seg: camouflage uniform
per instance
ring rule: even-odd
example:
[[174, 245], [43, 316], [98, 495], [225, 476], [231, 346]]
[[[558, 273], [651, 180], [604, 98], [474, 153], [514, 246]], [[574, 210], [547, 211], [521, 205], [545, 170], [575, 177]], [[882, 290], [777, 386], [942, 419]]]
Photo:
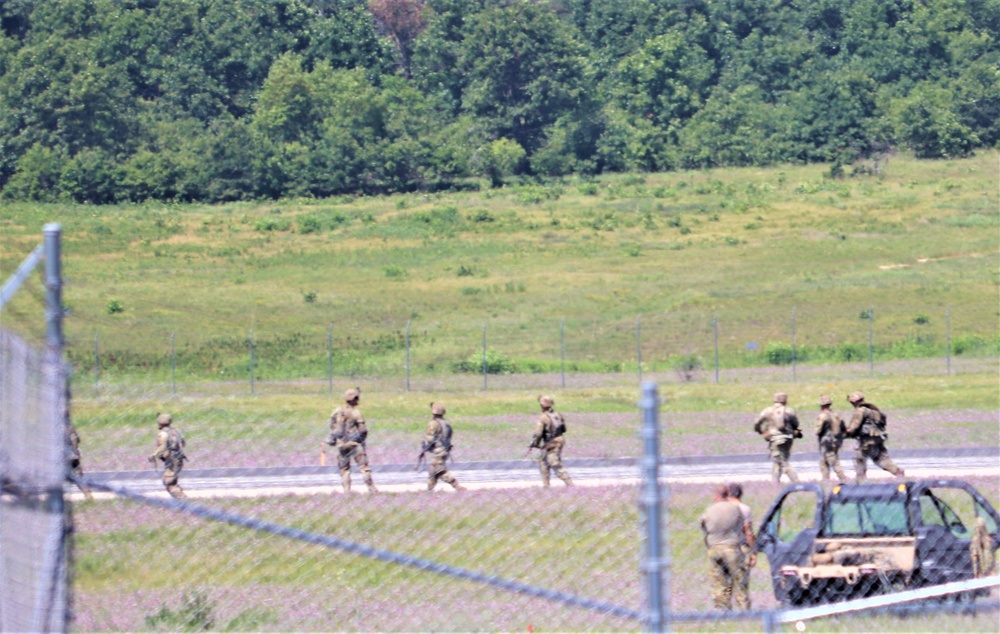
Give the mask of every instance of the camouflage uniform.
[[421, 445], [421, 454], [430, 453], [431, 457], [428, 469], [428, 479], [427, 490], [432, 491], [439, 480], [447, 483], [457, 490], [466, 490], [447, 469], [447, 462], [452, 446], [452, 426], [443, 418], [446, 411], [443, 405], [436, 403], [431, 403], [432, 419], [427, 428], [424, 439]]
[[715, 501], [702, 515], [700, 522], [708, 552], [710, 582], [714, 608], [721, 610], [731, 610], [734, 598], [737, 606], [749, 606], [749, 597], [743, 596], [744, 588], [739, 582], [743, 558], [739, 546], [744, 519], [740, 508], [731, 502], [723, 486], [716, 494]]
[[[67, 417], [66, 426], [67, 455], [70, 475], [76, 478], [82, 478], [84, 474], [82, 470], [81, 454], [79, 449], [80, 439], [78, 434], [75, 428]], [[94, 499], [91, 490], [84, 483], [76, 482], [83, 493], [86, 499]]]
[[168, 414], [158, 414], [157, 423], [159, 427], [156, 450], [149, 456], [149, 460], [155, 465], [157, 459], [162, 460], [164, 469], [162, 479], [167, 491], [175, 498], [183, 498], [187, 496], [177, 482], [184, 463], [187, 459], [184, 450], [186, 444], [182, 434], [176, 429], [172, 427], [172, 417]]
[[564, 436], [566, 431], [565, 421], [562, 415], [553, 410], [554, 400], [549, 396], [540, 396], [538, 400], [542, 410], [537, 422], [534, 436], [529, 448], [538, 448], [542, 449], [537, 459], [544, 488], [550, 486], [550, 472], [554, 470], [556, 474], [568, 487], [573, 484], [571, 479], [561, 460], [561, 455], [565, 442]]
[[990, 577], [994, 572], [996, 562], [992, 540], [983, 517], [977, 517], [970, 545], [970, 554], [974, 578]]
[[344, 492], [348, 494], [351, 490], [351, 458], [357, 464], [370, 493], [377, 493], [378, 489], [374, 485], [366, 452], [367, 427], [361, 411], [357, 408], [360, 398], [360, 388], [353, 388], [345, 391], [345, 405], [334, 410], [330, 417], [330, 433], [327, 440], [327, 445], [338, 447], [338, 463]]
[[855, 407], [854, 413], [851, 421], [846, 428], [846, 436], [856, 439], [855, 460], [856, 480], [859, 484], [866, 480], [867, 462], [869, 458], [882, 469], [898, 477], [903, 477], [906, 473], [892, 461], [885, 446], [885, 442], [888, 437], [885, 427], [884, 414], [873, 404], [865, 403], [863, 393], [855, 392], [848, 397], [848, 401]]
[[738, 573], [734, 581], [734, 590], [733, 595], [736, 608], [748, 610], [752, 608], [750, 599], [749, 588], [751, 569], [756, 564], [755, 541], [753, 526], [752, 511], [749, 506], [741, 501], [743, 491], [742, 486], [737, 483], [731, 483], [727, 485], [730, 501], [739, 508], [742, 516], [743, 524], [740, 534], [739, 547], [741, 557], [739, 561]]
[[828, 395], [822, 395], [819, 402], [821, 410], [817, 418], [815, 432], [818, 440], [820, 457], [819, 464], [822, 479], [827, 482], [830, 478], [830, 471], [833, 470], [840, 482], [847, 482], [847, 477], [839, 464], [839, 449], [841, 448], [846, 431], [846, 426], [842, 417], [831, 410], [832, 400]]
[[785, 472], [793, 483], [799, 482], [799, 478], [789, 462], [789, 458], [794, 438], [801, 438], [802, 434], [799, 428], [799, 423], [795, 410], [787, 406], [787, 395], [780, 392], [774, 395], [774, 404], [766, 408], [759, 414], [754, 423], [754, 430], [761, 435], [768, 442], [772, 463], [772, 476], [775, 483], [780, 482], [781, 473]]

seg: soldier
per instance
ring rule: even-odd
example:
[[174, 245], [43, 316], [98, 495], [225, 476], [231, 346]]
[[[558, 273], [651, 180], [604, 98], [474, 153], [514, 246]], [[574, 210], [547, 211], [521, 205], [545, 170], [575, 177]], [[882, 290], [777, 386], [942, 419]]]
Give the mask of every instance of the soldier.
[[977, 517], [970, 545], [970, 554], [974, 578], [981, 578], [991, 576], [994, 572], [996, 562], [992, 540], [987, 528], [986, 522], [983, 517]]
[[722, 610], [732, 610], [733, 594], [737, 594], [736, 601], [737, 605], [749, 605], [749, 597], [742, 597], [743, 587], [736, 581], [739, 577], [742, 557], [739, 547], [740, 537], [744, 523], [744, 517], [739, 507], [730, 501], [728, 489], [724, 484], [715, 489], [713, 504], [707, 508], [701, 517], [700, 523], [708, 553], [710, 569], [710, 579], [714, 608]]
[[573, 484], [569, 475], [561, 461], [561, 455], [565, 442], [566, 424], [562, 415], [554, 411], [554, 399], [550, 396], [539, 396], [538, 401], [542, 411], [537, 422], [534, 436], [528, 450], [538, 448], [542, 450], [537, 458], [544, 487], [550, 487], [550, 472], [554, 470], [557, 476], [569, 487]]
[[728, 483], [727, 488], [730, 501], [740, 509], [742, 520], [742, 528], [740, 532], [739, 548], [741, 556], [734, 585], [738, 590], [733, 593], [736, 607], [738, 609], [751, 609], [749, 586], [751, 568], [756, 564], [755, 537], [753, 530], [752, 512], [749, 506], [742, 502], [743, 487], [738, 483]]
[[79, 448], [80, 440], [79, 436], [69, 417], [68, 411], [65, 416], [66, 424], [67, 455], [69, 464], [69, 472], [73, 480], [81, 490], [87, 500], [92, 500], [93, 496], [90, 488], [79, 479], [83, 478], [81, 455]]
[[429, 465], [427, 490], [432, 491], [439, 480], [447, 483], [457, 490], [466, 490], [447, 469], [447, 463], [452, 447], [452, 427], [444, 418], [446, 411], [445, 407], [440, 403], [431, 403], [432, 419], [427, 428], [424, 439], [421, 444], [421, 451], [418, 461], [418, 468], [425, 454], [429, 452], [432, 458]]
[[819, 402], [821, 410], [817, 418], [815, 432], [818, 440], [820, 457], [819, 462], [820, 471], [824, 482], [829, 481], [831, 468], [841, 483], [846, 482], [847, 478], [839, 463], [839, 449], [841, 448], [846, 431], [846, 424], [841, 416], [831, 410], [832, 400], [829, 395], [821, 395]]
[[846, 398], [855, 408], [853, 416], [846, 429], [846, 437], [856, 438], [855, 460], [856, 480], [859, 484], [866, 480], [867, 460], [869, 458], [884, 470], [898, 477], [905, 477], [905, 472], [892, 461], [885, 446], [888, 435], [886, 431], [886, 415], [874, 404], [865, 402], [864, 395], [856, 390]]
[[345, 393], [345, 405], [334, 410], [330, 417], [330, 434], [326, 442], [332, 447], [338, 446], [338, 461], [344, 493], [351, 493], [351, 468], [350, 464], [352, 457], [358, 466], [370, 493], [378, 493], [378, 489], [374, 485], [366, 452], [366, 440], [368, 432], [364, 418], [357, 406], [360, 400], [360, 387], [348, 389]]
[[780, 482], [782, 472], [786, 473], [793, 483], [799, 483], [799, 478], [789, 462], [790, 453], [794, 439], [803, 437], [795, 410], [787, 406], [787, 395], [781, 391], [774, 395], [774, 403], [762, 411], [755, 420], [754, 427], [755, 432], [760, 433], [768, 443], [772, 462], [772, 475], [775, 483]]
[[149, 460], [155, 467], [157, 459], [162, 460], [164, 469], [162, 479], [167, 491], [175, 498], [185, 498], [186, 495], [178, 483], [178, 477], [187, 458], [184, 451], [186, 443], [181, 432], [172, 427], [172, 417], [168, 414], [158, 414], [157, 419], [158, 429], [156, 450], [149, 456]]

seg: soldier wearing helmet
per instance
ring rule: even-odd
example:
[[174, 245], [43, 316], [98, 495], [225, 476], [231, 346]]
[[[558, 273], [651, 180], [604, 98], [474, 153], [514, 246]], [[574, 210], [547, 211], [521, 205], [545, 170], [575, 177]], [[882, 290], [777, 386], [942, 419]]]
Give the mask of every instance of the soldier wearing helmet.
[[80, 437], [72, 422], [68, 408], [64, 410], [64, 415], [66, 439], [66, 454], [68, 458], [70, 479], [79, 487], [87, 500], [93, 499], [93, 495], [89, 487], [83, 482], [82, 457], [79, 447], [80, 443]]
[[345, 405], [339, 407], [333, 411], [330, 417], [330, 433], [326, 441], [329, 446], [338, 448], [338, 462], [344, 493], [351, 493], [351, 458], [357, 464], [370, 493], [377, 493], [378, 489], [374, 485], [366, 452], [367, 425], [358, 406], [360, 399], [360, 387], [345, 390]]
[[541, 449], [537, 457], [539, 465], [542, 481], [544, 487], [550, 487], [550, 474], [553, 470], [559, 478], [569, 487], [573, 484], [571, 478], [560, 460], [565, 441], [566, 426], [564, 417], [553, 409], [555, 400], [550, 396], [539, 396], [538, 401], [542, 412], [537, 421], [534, 435], [528, 451], [535, 448]]
[[432, 491], [439, 480], [447, 483], [457, 490], [466, 490], [447, 469], [447, 463], [452, 447], [452, 428], [449, 422], [444, 418], [446, 410], [442, 403], [434, 402], [430, 403], [432, 418], [427, 428], [424, 439], [421, 444], [421, 460], [426, 453], [431, 453], [431, 459], [429, 464], [427, 490]]
[[802, 437], [796, 412], [793, 408], [787, 406], [787, 395], [783, 392], [779, 392], [774, 395], [774, 403], [760, 412], [754, 423], [754, 430], [763, 437], [768, 444], [772, 463], [772, 476], [775, 483], [780, 482], [781, 474], [785, 473], [793, 483], [799, 483], [799, 478], [789, 462], [790, 453], [794, 439]]
[[897, 477], [904, 477], [905, 472], [892, 461], [885, 446], [888, 435], [886, 429], [887, 417], [876, 405], [865, 401], [864, 395], [857, 390], [846, 398], [855, 408], [852, 418], [846, 429], [846, 436], [856, 439], [855, 458], [856, 482], [861, 483], [866, 480], [867, 460], [870, 459], [881, 468]]
[[820, 412], [817, 417], [815, 431], [818, 440], [820, 457], [819, 464], [821, 475], [824, 482], [830, 480], [830, 471], [833, 470], [840, 482], [847, 482], [847, 477], [839, 464], [839, 451], [846, 433], [846, 424], [842, 417], [831, 409], [832, 403], [831, 397], [827, 395], [822, 395], [819, 400]]
[[184, 462], [188, 460], [185, 451], [186, 442], [181, 432], [172, 426], [173, 419], [170, 414], [161, 413], [157, 415], [156, 421], [158, 426], [157, 443], [156, 450], [149, 456], [149, 460], [155, 467], [157, 460], [162, 461], [164, 470], [162, 476], [162, 480], [169, 494], [175, 498], [185, 498], [186, 495], [178, 483], [179, 475], [183, 468]]

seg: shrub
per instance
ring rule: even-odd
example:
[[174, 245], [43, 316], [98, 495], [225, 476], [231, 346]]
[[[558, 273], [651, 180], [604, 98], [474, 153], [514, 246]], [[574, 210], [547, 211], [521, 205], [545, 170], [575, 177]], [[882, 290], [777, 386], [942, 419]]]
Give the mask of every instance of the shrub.
[[321, 225], [319, 220], [315, 216], [306, 216], [300, 219], [298, 225], [298, 231], [302, 234], [306, 234], [315, 233], [321, 231]]
[[865, 348], [859, 344], [847, 343], [842, 343], [837, 348], [837, 357], [842, 361], [846, 362], [861, 361], [867, 357], [867, 352]]
[[671, 363], [678, 376], [682, 381], [689, 382], [693, 379], [702, 368], [701, 360], [695, 355], [677, 355], [672, 358]]
[[794, 352], [790, 344], [782, 342], [769, 342], [765, 349], [765, 357], [768, 363], [772, 365], [787, 365], [792, 363]]
[[393, 279], [401, 279], [406, 277], [407, 273], [406, 269], [398, 265], [392, 264], [385, 267], [384, 269], [385, 277]]
[[[491, 348], [487, 348], [485, 356], [485, 370], [487, 374], [513, 374], [517, 372], [517, 367], [514, 361], [510, 359], [501, 353]], [[484, 369], [484, 356], [481, 350], [469, 356], [467, 359], [452, 364], [452, 371], [456, 373], [482, 373]]]
[[111, 315], [123, 313], [125, 310], [123, 303], [117, 299], [110, 299], [105, 308], [107, 314]]
[[971, 335], [961, 335], [953, 339], [952, 344], [952, 349], [956, 355], [960, 355], [980, 350], [986, 346], [986, 339], [980, 335], [973, 334]]
[[262, 233], [277, 231], [286, 231], [290, 229], [291, 224], [289, 220], [280, 218], [264, 218], [257, 221], [254, 226], [255, 230]]

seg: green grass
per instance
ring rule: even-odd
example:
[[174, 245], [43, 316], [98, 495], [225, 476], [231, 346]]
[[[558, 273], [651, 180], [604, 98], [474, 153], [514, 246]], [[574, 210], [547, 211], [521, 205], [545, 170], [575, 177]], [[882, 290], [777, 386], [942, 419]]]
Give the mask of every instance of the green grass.
[[[766, 343], [790, 341], [793, 310], [800, 361], [824, 362], [860, 345], [867, 352], [869, 322], [858, 315], [874, 306], [873, 341], [879, 359], [944, 355], [947, 334], [980, 342], [962, 354], [996, 354], [998, 343], [998, 196], [995, 185], [996, 152], [965, 160], [917, 161], [899, 156], [882, 176], [830, 181], [823, 165], [603, 177], [585, 184], [516, 185], [500, 190], [348, 199], [279, 201], [218, 206], [149, 204], [144, 206], [10, 205], [0, 210], [0, 276], [7, 277], [39, 240], [42, 224], [57, 220], [64, 228], [68, 352], [80, 371], [93, 366], [94, 338], [109, 379], [139, 381], [168, 374], [170, 338], [174, 334], [177, 370], [185, 379], [243, 377], [249, 369], [249, 335], [253, 329], [259, 375], [265, 379], [324, 377], [327, 369], [327, 328], [332, 326], [335, 372], [401, 374], [405, 325], [411, 327], [411, 371], [422, 374], [447, 372], [480, 349], [484, 323], [490, 345], [528, 369], [558, 363], [563, 319], [567, 361], [592, 368], [634, 362], [636, 320], [641, 314], [644, 358], [653, 369], [674, 355], [698, 355], [706, 364], [713, 356], [713, 319], [718, 318], [720, 362], [727, 368], [761, 364]], [[4, 310], [4, 324], [38, 339], [44, 334], [41, 281], [35, 279]], [[745, 352], [749, 341], [758, 342], [760, 353]]]

